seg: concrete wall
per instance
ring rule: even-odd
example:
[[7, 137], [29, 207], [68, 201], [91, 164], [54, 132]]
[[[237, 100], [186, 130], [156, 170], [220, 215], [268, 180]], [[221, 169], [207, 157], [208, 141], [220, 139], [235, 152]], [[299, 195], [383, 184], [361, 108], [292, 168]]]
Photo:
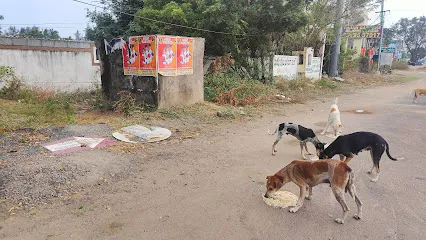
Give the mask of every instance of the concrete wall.
[[172, 77], [159, 76], [159, 84], [158, 99], [157, 103], [159, 108], [166, 108], [178, 105], [189, 105], [205, 101], [204, 100], [204, 87], [203, 80], [204, 75], [203, 68], [203, 64], [205, 41], [203, 38], [194, 38], [194, 54], [193, 69], [194, 71], [192, 75], [186, 75], [182, 76]]
[[92, 42], [67, 41], [57, 40], [24, 39], [14, 38], [0, 38], [0, 65], [9, 66], [14, 67], [16, 75], [23, 79], [24, 82], [31, 86], [39, 87], [50, 90], [70, 91], [74, 91], [78, 89], [87, 89], [101, 83], [101, 73], [99, 61], [96, 58], [96, 48]]

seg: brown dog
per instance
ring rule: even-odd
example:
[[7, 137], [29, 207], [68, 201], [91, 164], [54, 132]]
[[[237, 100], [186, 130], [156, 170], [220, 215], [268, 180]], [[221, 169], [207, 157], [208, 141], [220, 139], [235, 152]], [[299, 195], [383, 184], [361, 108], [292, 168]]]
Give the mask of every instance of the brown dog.
[[[312, 187], [313, 187], [321, 183], [329, 183], [336, 198], [343, 210], [343, 217], [334, 219], [338, 223], [343, 224], [346, 217], [347, 217], [349, 210], [344, 197], [344, 193], [348, 191], [357, 204], [358, 210], [358, 214], [353, 215], [355, 219], [361, 219], [362, 215], [362, 203], [359, 199], [356, 193], [355, 186], [353, 182], [354, 177], [351, 168], [343, 162], [338, 160], [329, 159], [312, 162], [295, 160], [272, 176], [267, 176], [267, 181], [265, 197], [269, 198], [285, 184], [289, 182], [293, 182], [300, 187], [300, 193], [298, 201], [295, 207], [289, 209], [290, 212], [295, 213], [303, 204], [305, 198], [310, 200], [312, 196]], [[309, 193], [306, 197], [306, 192], [309, 188]]]
[[415, 88], [414, 93], [413, 103], [417, 103], [417, 100], [418, 96], [422, 95], [426, 95], [426, 89], [422, 89], [418, 88], [420, 89], [416, 89]]

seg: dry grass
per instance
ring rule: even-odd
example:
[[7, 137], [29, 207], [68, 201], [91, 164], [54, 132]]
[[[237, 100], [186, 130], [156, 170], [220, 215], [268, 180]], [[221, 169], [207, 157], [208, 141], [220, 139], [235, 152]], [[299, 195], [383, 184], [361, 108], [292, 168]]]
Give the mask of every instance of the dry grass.
[[[352, 92], [358, 89], [404, 82], [418, 79], [413, 73], [406, 72], [396, 73], [389, 75], [361, 74], [357, 72], [348, 71], [342, 76], [346, 81], [342, 83], [326, 79], [314, 82], [302, 79], [292, 81], [278, 80], [275, 86], [269, 85], [257, 92], [267, 95], [262, 103], [251, 105], [242, 109], [228, 104], [218, 105], [208, 102], [185, 107], [177, 107], [148, 112], [138, 109], [132, 110], [131, 114], [126, 114], [109, 111], [98, 111], [94, 105], [86, 101], [90, 95], [78, 94], [82, 102], [70, 104], [67, 96], [54, 95], [50, 92], [41, 91], [35, 92], [26, 92], [27, 99], [34, 99], [22, 101], [0, 99], [0, 134], [5, 132], [22, 128], [29, 128], [38, 129], [45, 126], [55, 125], [60, 126], [72, 123], [82, 124], [97, 123], [105, 123], [116, 129], [126, 126], [137, 124], [148, 126], [173, 126], [184, 132], [189, 131], [188, 126], [192, 124], [196, 125], [205, 124], [219, 124], [222, 120], [231, 121], [244, 119], [266, 111], [268, 105], [285, 104], [289, 103], [276, 103], [275, 94], [281, 94], [291, 98], [290, 103], [304, 103], [308, 100], [316, 100], [334, 94]], [[82, 113], [73, 109], [89, 109]], [[218, 111], [224, 114], [221, 118], [216, 115]], [[242, 95], [241, 100], [253, 93], [246, 93], [249, 95]], [[255, 87], [250, 89], [259, 89]]]

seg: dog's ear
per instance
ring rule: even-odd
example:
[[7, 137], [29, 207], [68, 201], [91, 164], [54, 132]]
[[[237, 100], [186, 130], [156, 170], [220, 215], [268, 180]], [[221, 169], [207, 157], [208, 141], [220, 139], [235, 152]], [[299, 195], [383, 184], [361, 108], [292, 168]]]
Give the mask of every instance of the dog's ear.
[[267, 176], [266, 179], [269, 180], [270, 178], [270, 176]]

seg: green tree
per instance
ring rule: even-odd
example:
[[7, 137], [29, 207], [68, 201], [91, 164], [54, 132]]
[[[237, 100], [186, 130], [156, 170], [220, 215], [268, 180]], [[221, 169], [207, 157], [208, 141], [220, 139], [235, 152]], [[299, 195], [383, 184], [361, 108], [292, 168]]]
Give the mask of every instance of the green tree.
[[101, 11], [97, 10], [93, 11], [88, 11], [87, 15], [91, 22], [95, 24], [94, 28], [93, 26], [88, 26], [85, 31], [85, 35], [88, 40], [96, 41], [100, 41], [106, 38], [112, 38], [117, 37], [124, 36], [129, 34], [130, 24], [133, 19], [132, 15], [136, 13], [139, 9], [142, 9], [144, 5], [144, 1], [140, 0], [101, 0], [100, 3], [107, 7]]
[[80, 41], [80, 40], [84, 40], [84, 36], [82, 36], [82, 34], [77, 30], [75, 34], [74, 35], [75, 38], [73, 39]]
[[[0, 20], [3, 20], [4, 18], [1, 14], [0, 16]], [[2, 33], [1, 29], [2, 29], [0, 25], [0, 36]]]
[[395, 26], [395, 30], [398, 37], [403, 40], [407, 48], [411, 55], [410, 61], [415, 62], [425, 57], [426, 55], [426, 17], [424, 16], [418, 18], [416, 17], [411, 19], [405, 18], [400, 19]]
[[19, 30], [14, 26], [10, 26], [5, 32], [4, 34], [7, 36], [12, 37], [17, 37], [19, 34]]

